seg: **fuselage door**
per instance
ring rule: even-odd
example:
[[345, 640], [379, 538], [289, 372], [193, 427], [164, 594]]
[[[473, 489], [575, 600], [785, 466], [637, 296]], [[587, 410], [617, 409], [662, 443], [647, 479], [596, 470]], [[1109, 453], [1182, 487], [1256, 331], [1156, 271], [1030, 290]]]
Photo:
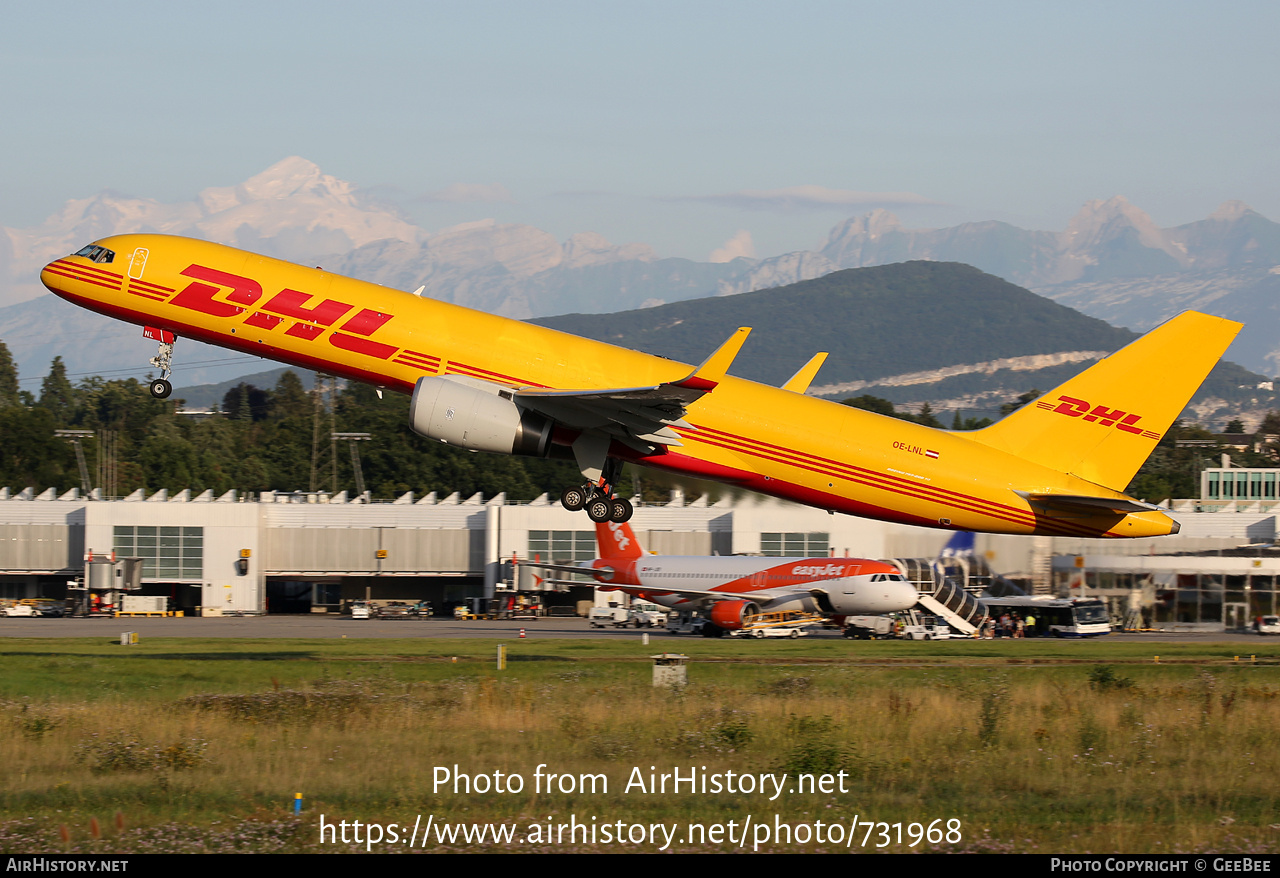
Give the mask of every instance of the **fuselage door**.
[[131, 279], [137, 280], [142, 278], [146, 263], [149, 253], [148, 249], [139, 247], [134, 250], [131, 256], [128, 270], [128, 274]]

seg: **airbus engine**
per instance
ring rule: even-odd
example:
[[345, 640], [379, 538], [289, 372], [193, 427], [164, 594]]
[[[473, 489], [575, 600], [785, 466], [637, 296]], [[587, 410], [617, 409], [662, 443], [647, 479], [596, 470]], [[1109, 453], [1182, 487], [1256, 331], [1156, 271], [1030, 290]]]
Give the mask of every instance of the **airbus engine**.
[[743, 628], [745, 621], [745, 617], [760, 613], [760, 607], [754, 602], [741, 600], [735, 601], [726, 600], [714, 603], [709, 614], [710, 621], [718, 627], [725, 630], [737, 630]]
[[516, 404], [507, 388], [486, 382], [455, 376], [443, 377], [425, 377], [417, 380], [410, 404], [410, 427], [420, 435], [456, 446], [473, 450], [541, 457], [546, 457], [554, 425], [551, 420]]

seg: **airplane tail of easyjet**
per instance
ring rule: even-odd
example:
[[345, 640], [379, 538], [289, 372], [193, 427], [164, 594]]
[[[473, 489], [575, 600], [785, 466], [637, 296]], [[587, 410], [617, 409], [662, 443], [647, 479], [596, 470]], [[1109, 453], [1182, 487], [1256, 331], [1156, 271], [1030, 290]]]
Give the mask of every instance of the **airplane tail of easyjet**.
[[597, 550], [601, 559], [610, 560], [633, 560], [644, 556], [644, 552], [629, 523], [610, 522], [596, 523]]
[[1123, 491], [1231, 343], [1243, 324], [1189, 310], [1175, 317], [1051, 391], [993, 425], [968, 435], [978, 442], [1117, 491]]

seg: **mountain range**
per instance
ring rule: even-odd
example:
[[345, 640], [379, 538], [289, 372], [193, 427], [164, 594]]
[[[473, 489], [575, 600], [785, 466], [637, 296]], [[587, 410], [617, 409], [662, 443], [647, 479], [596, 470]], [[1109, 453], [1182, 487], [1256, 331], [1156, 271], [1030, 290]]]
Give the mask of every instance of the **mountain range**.
[[[830, 352], [808, 393], [838, 399], [870, 393], [913, 410], [927, 401], [934, 410], [998, 418], [1000, 405], [1034, 388], [1049, 390], [1136, 338], [1136, 333], [1093, 318], [968, 265], [947, 262], [913, 261], [866, 268], [838, 270], [813, 280], [727, 297], [713, 297], [606, 315], [578, 314], [533, 319], [537, 324], [690, 363], [699, 362], [738, 326], [755, 326], [732, 369], [732, 374], [774, 385], [783, 383], [818, 351]], [[1219, 424], [1238, 416], [1255, 425], [1277, 402], [1277, 395], [1263, 378], [1227, 361], [1217, 366], [1193, 398], [1189, 416], [1204, 423]]]
[[[1280, 226], [1238, 202], [1228, 202], [1207, 219], [1169, 229], [1159, 229], [1145, 213], [1121, 197], [1087, 203], [1062, 232], [1032, 231], [999, 222], [968, 223], [945, 229], [906, 229], [894, 215], [881, 210], [837, 224], [820, 247], [758, 260], [743, 258], [721, 263], [661, 257], [643, 243], [614, 244], [590, 231], [563, 240], [532, 226], [483, 220], [431, 232], [414, 225], [395, 208], [328, 174], [307, 160], [292, 156], [237, 186], [205, 189], [191, 202], [169, 204], [108, 192], [70, 202], [38, 227], [5, 230], [0, 243], [0, 304], [0, 337], [11, 348], [27, 388], [57, 354], [64, 357], [72, 374], [143, 375], [154, 346], [140, 338], [140, 330], [99, 317], [44, 294], [38, 282], [39, 267], [93, 239], [113, 233], [147, 231], [202, 237], [404, 289], [425, 288], [425, 295], [514, 317], [625, 311], [702, 297], [732, 295], [818, 278], [837, 270], [916, 260], [965, 263], [1116, 325], [1143, 330], [1188, 307], [1245, 320], [1247, 327], [1228, 356], [1265, 375], [1280, 372], [1280, 318], [1276, 303], [1280, 276]], [[184, 341], [178, 345], [176, 365], [180, 382], [216, 381], [268, 368], [263, 361]]]

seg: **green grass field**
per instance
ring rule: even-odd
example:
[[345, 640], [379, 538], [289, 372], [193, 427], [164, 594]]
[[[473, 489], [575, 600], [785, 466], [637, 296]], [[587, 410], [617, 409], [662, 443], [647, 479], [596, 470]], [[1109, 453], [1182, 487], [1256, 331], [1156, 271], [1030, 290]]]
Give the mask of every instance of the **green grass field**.
[[[673, 827], [669, 850], [809, 850], [1047, 852], [1279, 851], [1280, 646], [1033, 641], [944, 643], [667, 640], [645, 647], [636, 640], [152, 640], [130, 647], [85, 638], [0, 642], [4, 784], [0, 792], [0, 850], [7, 852], [281, 851], [404, 850], [409, 828], [432, 819], [437, 834], [414, 849], [658, 851], [663, 842], [622, 843], [555, 832], [561, 824]], [[751, 775], [759, 789], [649, 791], [648, 782], [674, 770], [707, 778]], [[648, 656], [664, 648], [690, 655], [687, 687], [655, 690]], [[380, 844], [357, 839], [320, 844], [320, 815], [327, 820], [379, 824]], [[511, 842], [450, 840], [441, 824], [515, 826]], [[482, 791], [435, 782], [454, 768], [489, 785]], [[495, 792], [497, 772], [524, 782], [520, 792]], [[748, 836], [714, 836], [706, 827], [732, 824], [743, 834]], [[499, 642], [509, 650], [506, 670], [494, 667]], [[291, 815], [295, 792], [304, 795], [302, 816]], [[779, 840], [778, 824], [806, 825]]]

